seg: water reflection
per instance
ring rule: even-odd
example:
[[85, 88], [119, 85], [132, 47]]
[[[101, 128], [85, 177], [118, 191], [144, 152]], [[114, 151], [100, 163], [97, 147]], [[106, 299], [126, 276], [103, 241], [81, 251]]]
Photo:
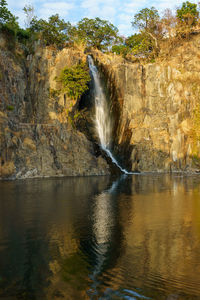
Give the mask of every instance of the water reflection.
[[94, 256], [91, 262], [92, 268], [91, 272], [90, 277], [92, 281], [91, 289], [89, 294], [95, 296], [99, 295], [98, 288], [100, 288], [101, 282], [101, 275], [105, 272], [108, 267], [110, 267], [110, 263], [115, 264], [117, 259], [120, 255], [120, 252], [122, 248], [122, 232], [118, 217], [119, 213], [118, 208], [118, 204], [116, 200], [115, 193], [119, 185], [127, 176], [123, 175], [119, 178], [113, 182], [110, 188], [95, 196], [93, 205], [92, 210], [91, 218], [92, 228], [93, 250]]
[[21, 181], [15, 182], [0, 182], [0, 299], [124, 299], [200, 299], [200, 177], [166, 176], [139, 176], [124, 176], [114, 181], [108, 177], [75, 178]]

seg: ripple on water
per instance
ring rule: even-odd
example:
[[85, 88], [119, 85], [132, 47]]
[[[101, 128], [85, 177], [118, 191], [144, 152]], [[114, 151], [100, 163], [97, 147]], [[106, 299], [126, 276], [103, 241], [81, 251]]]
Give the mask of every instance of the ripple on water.
[[7, 299], [11, 296], [16, 299], [62, 299], [72, 300], [91, 299], [114, 299], [195, 300], [200, 298], [200, 178], [183, 178], [167, 176], [147, 176], [142, 175], [119, 178], [115, 182], [108, 178], [83, 178], [28, 181], [22, 183], [14, 182], [7, 184], [0, 183], [0, 187], [2, 192], [0, 202], [0, 299]]

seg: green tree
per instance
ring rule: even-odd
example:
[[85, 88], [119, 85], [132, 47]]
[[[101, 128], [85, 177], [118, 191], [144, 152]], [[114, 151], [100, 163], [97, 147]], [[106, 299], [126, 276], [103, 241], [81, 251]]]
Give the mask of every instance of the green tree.
[[185, 3], [184, 1], [181, 8], [176, 10], [176, 15], [178, 19], [181, 23], [184, 23], [189, 26], [194, 26], [197, 22], [199, 17], [199, 13], [197, 8], [197, 4], [186, 1]]
[[31, 34], [29, 30], [27, 28], [26, 30], [22, 28], [19, 28], [17, 31], [16, 35], [17, 37], [18, 42], [23, 43], [25, 46], [27, 43], [27, 41], [29, 41], [31, 37]]
[[120, 45], [116, 45], [112, 46], [112, 52], [117, 54], [119, 55], [126, 56], [129, 50], [127, 46], [122, 44]]
[[79, 38], [86, 41], [88, 46], [94, 47], [100, 50], [106, 50], [110, 46], [117, 42], [119, 39], [118, 34], [118, 30], [114, 25], [109, 22], [105, 20], [102, 20], [98, 17], [94, 19], [85, 18], [81, 20], [73, 30]]
[[7, 6], [7, 2], [4, 0], [0, 0], [0, 22], [1, 26], [3, 24], [15, 24], [15, 25], [17, 24], [16, 19], [17, 21], [17, 17], [16, 17], [8, 10]]
[[46, 45], [55, 45], [59, 47], [62, 47], [68, 39], [68, 31], [71, 26], [70, 22], [65, 22], [64, 20], [60, 18], [58, 14], [56, 14], [49, 17], [48, 21], [42, 19], [38, 20], [37, 19], [36, 17], [32, 18], [31, 22], [30, 23], [30, 28], [31, 32], [34, 32], [39, 34]]
[[8, 10], [6, 1], [4, 0], [0, 0], [0, 33], [3, 34], [4, 37], [7, 43], [7, 46], [9, 50], [14, 50], [15, 48], [16, 38], [16, 34], [19, 29], [19, 26], [17, 21], [17, 17], [16, 17]]
[[153, 49], [153, 46], [151, 38], [143, 33], [138, 33], [140, 34], [135, 34], [127, 38], [125, 42], [126, 47], [129, 49], [129, 53], [130, 52], [137, 55], [138, 54], [143, 54], [147, 53]]
[[66, 93], [71, 99], [75, 100], [75, 101], [79, 99], [82, 94], [88, 89], [88, 83], [90, 80], [89, 70], [86, 64], [85, 63], [81, 63], [69, 68], [70, 67], [65, 67], [62, 71], [58, 79], [62, 84], [62, 91]]
[[161, 28], [159, 23], [160, 19], [158, 12], [154, 7], [150, 7], [152, 8], [145, 8], [139, 11], [139, 13], [135, 14], [132, 24], [133, 27], [139, 29], [141, 36], [138, 37], [141, 38], [142, 42], [142, 47], [151, 44], [152, 51], [153, 49], [156, 55], [157, 55], [159, 51], [158, 39], [161, 38], [162, 34]]
[[158, 22], [159, 22], [159, 15], [157, 10], [153, 7], [149, 8], [145, 8], [139, 11], [139, 13], [135, 14], [134, 19], [132, 23], [132, 26], [137, 28], [141, 31], [147, 31], [153, 33], [156, 31]]

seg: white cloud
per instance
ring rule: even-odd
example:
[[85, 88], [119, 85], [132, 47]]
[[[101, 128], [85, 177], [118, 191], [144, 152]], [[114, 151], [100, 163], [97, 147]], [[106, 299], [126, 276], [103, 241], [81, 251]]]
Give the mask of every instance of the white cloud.
[[120, 34], [125, 35], [129, 35], [133, 33], [133, 29], [131, 25], [131, 21], [133, 20], [133, 15], [131, 14], [129, 15], [125, 13], [118, 15], [118, 25], [119, 23], [118, 27]]
[[95, 2], [92, 0], [83, 0], [81, 3], [81, 8], [82, 8], [84, 12], [84, 16], [91, 18], [99, 17], [103, 19], [109, 20], [110, 22], [114, 22], [115, 18], [117, 14], [117, 8], [119, 4], [120, 1], [118, 0], [96, 0]]
[[124, 3], [123, 10], [122, 8], [123, 12], [130, 14], [131, 13], [133, 13], [134, 14], [141, 9], [145, 7], [149, 7], [148, 2], [149, 1], [143, 0], [136, 2], [131, 2], [133, 1], [129, 2], [127, 0], [127, 3]]
[[25, 0], [19, 1], [11, 0], [7, 0], [9, 10], [10, 8], [15, 9], [22, 9], [27, 3], [27, 1]]
[[52, 15], [57, 13], [61, 16], [59, 17], [65, 18], [69, 13], [69, 12], [75, 8], [75, 6], [73, 3], [61, 2], [54, 2], [50, 3], [44, 2], [37, 11], [39, 16], [39, 17], [43, 18], [47, 18]]

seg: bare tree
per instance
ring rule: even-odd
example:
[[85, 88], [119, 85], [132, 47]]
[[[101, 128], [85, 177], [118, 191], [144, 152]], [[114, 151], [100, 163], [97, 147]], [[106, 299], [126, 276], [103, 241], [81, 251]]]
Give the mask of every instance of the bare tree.
[[29, 28], [31, 24], [32, 19], [33, 21], [35, 10], [34, 12], [34, 7], [31, 5], [25, 5], [24, 9], [23, 7], [23, 11], [24, 11], [26, 16], [25, 25], [26, 28]]

